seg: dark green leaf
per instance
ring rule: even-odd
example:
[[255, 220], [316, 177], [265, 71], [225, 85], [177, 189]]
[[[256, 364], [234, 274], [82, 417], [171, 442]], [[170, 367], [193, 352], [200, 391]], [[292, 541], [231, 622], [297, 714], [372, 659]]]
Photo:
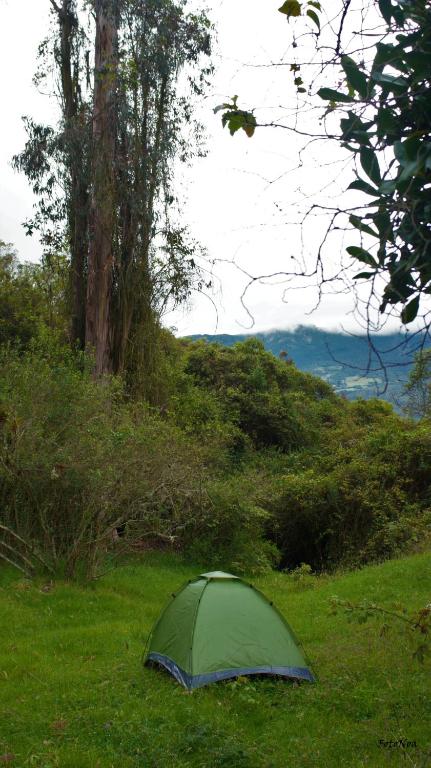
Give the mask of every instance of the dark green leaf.
[[401, 77], [397, 77], [387, 74], [378, 72], [374, 72], [371, 76], [374, 81], [380, 84], [390, 86], [391, 90], [398, 92], [403, 92], [408, 89], [408, 81]]
[[377, 273], [373, 272], [368, 272], [364, 271], [353, 276], [353, 279], [369, 279], [375, 275]]
[[397, 182], [402, 182], [407, 181], [411, 178], [419, 173], [423, 170], [423, 161], [420, 157], [416, 159], [408, 162], [402, 166], [402, 171], [398, 177]]
[[419, 51], [411, 51], [404, 56], [407, 61], [408, 66], [414, 68], [415, 80], [416, 82], [421, 81], [420, 80], [429, 76], [430, 66], [430, 57], [428, 53], [423, 53]]
[[[355, 141], [361, 144], [369, 144], [370, 142], [368, 130], [373, 124], [372, 122], [368, 122], [364, 123], [360, 118], [351, 111], [348, 111], [348, 118], [343, 118], [340, 122], [342, 130], [342, 137], [343, 141]], [[356, 152], [356, 147], [352, 150]]]
[[397, 118], [391, 109], [387, 107], [382, 107], [377, 111], [376, 122], [379, 137], [380, 136], [389, 135], [396, 136], [399, 130], [399, 126]]
[[393, 230], [390, 216], [387, 211], [382, 209], [376, 212], [373, 216], [373, 221], [379, 232], [380, 239], [391, 242], [393, 241]]
[[369, 184], [361, 179], [357, 179], [348, 186], [348, 189], [352, 189], [361, 191], [373, 196], [376, 197], [378, 196], [378, 191]]
[[378, 238], [379, 234], [365, 223], [358, 217], [351, 215], [349, 218], [350, 223], [357, 229], [374, 237]]
[[419, 296], [415, 296], [403, 309], [401, 315], [401, 321], [405, 324], [412, 322], [416, 317], [418, 312], [419, 306]]
[[292, 17], [297, 17], [301, 15], [301, 4], [296, 0], [286, 0], [278, 10], [289, 18]]
[[377, 43], [376, 48], [376, 54], [373, 62], [371, 71], [373, 76], [375, 72], [381, 73], [385, 65], [390, 63], [396, 58], [396, 54], [394, 52], [395, 47], [393, 44], [381, 43]]
[[377, 268], [378, 264], [374, 258], [369, 252], [364, 249], [360, 247], [354, 246], [350, 246], [345, 250], [351, 255], [358, 260], [371, 266]]
[[405, 140], [403, 143], [404, 148], [406, 157], [412, 160], [416, 160], [419, 153], [420, 154], [425, 147], [424, 144], [423, 139], [416, 136], [414, 136]]
[[325, 100], [328, 100], [336, 102], [350, 102], [354, 101], [353, 97], [347, 94], [339, 92], [333, 89], [329, 88], [321, 88], [318, 92], [319, 97]]
[[397, 183], [396, 180], [385, 180], [380, 184], [379, 189], [379, 194], [382, 195], [389, 195], [393, 194], [397, 187]]
[[373, 149], [363, 146], [360, 150], [360, 161], [363, 169], [370, 179], [378, 186], [381, 182], [381, 177], [379, 165], [376, 154]]
[[396, 23], [401, 27], [404, 25], [406, 18], [406, 14], [404, 10], [402, 9], [400, 5], [393, 6], [392, 13], [392, 14]]
[[378, 4], [379, 4], [380, 13], [381, 13], [388, 26], [391, 22], [392, 12], [392, 6], [390, 0], [379, 0]]
[[346, 55], [341, 57], [341, 64], [343, 68], [350, 86], [359, 93], [362, 98], [366, 98], [368, 90], [368, 84], [366, 76], [359, 68], [354, 60]]
[[306, 15], [314, 22], [320, 32], [320, 21], [317, 15], [314, 10], [309, 9], [308, 11], [307, 9]]
[[233, 112], [226, 112], [222, 117], [222, 124], [224, 128], [227, 125], [232, 136], [238, 130], [242, 127], [242, 122], [240, 118], [237, 113]]

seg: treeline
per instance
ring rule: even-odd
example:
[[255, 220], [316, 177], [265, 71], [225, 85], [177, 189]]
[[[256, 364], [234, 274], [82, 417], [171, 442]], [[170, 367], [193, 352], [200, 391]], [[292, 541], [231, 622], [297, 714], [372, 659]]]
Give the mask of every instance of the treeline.
[[[18, 266], [9, 251], [3, 248], [0, 325], [1, 346], [0, 409], [0, 501], [2, 512], [1, 555], [26, 570], [41, 561], [56, 572], [97, 574], [108, 555], [144, 546], [171, 547], [212, 566], [248, 570], [271, 566], [293, 568], [305, 562], [315, 569], [355, 566], [424, 545], [429, 539], [431, 520], [430, 478], [431, 464], [431, 432], [428, 418], [417, 422], [397, 416], [389, 405], [377, 400], [349, 402], [337, 396], [328, 384], [265, 351], [261, 342], [253, 338], [229, 348], [203, 342], [180, 341], [159, 327], [156, 358], [151, 377], [152, 402], [136, 396], [124, 375], [94, 379], [92, 358], [86, 352], [68, 347], [62, 327], [61, 269], [56, 285], [47, 284], [43, 266]], [[50, 307], [44, 298], [48, 288], [55, 299]]]

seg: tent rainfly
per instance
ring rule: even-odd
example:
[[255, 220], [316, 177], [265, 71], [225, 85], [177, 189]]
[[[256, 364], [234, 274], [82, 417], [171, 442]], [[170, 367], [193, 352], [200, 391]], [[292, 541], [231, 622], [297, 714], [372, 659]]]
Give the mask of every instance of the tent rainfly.
[[264, 595], [250, 584], [231, 574], [216, 571], [202, 574], [182, 587], [172, 598], [152, 629], [144, 664], [158, 664], [166, 668], [185, 688], [191, 690], [213, 682], [242, 675], [262, 674], [273, 675], [314, 682], [314, 677], [308, 667], [291, 629], [283, 617]]

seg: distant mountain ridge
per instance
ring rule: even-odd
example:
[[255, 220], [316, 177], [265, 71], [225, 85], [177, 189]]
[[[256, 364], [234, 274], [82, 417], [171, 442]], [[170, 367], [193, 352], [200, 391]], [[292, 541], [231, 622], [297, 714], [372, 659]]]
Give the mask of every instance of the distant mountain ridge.
[[250, 334], [209, 334], [195, 335], [188, 337], [194, 340], [203, 339], [229, 347], [250, 337], [260, 338], [267, 350], [278, 356], [282, 353], [292, 360], [299, 369], [317, 375], [332, 385], [339, 394], [343, 394], [351, 399], [360, 397], [367, 398], [379, 396], [392, 403], [398, 408], [402, 405], [403, 390], [411, 368], [415, 351], [420, 343], [420, 337], [398, 333], [370, 335], [371, 347], [366, 336], [358, 336], [323, 330], [313, 326], [301, 326], [293, 330], [275, 330]]

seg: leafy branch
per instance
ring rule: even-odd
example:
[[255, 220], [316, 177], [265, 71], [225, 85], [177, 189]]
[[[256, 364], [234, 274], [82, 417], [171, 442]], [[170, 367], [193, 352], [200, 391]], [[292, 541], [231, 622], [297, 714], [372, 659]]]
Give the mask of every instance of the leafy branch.
[[[287, 129], [300, 136], [306, 135], [315, 140], [335, 139], [340, 147], [350, 152], [356, 165], [355, 178], [346, 189], [363, 193], [366, 198], [361, 211], [351, 216], [347, 208], [344, 212], [351, 226], [359, 235], [361, 242], [347, 246], [347, 254], [368, 268], [355, 274], [354, 281], [368, 281], [370, 296], [365, 308], [367, 324], [371, 310], [383, 318], [395, 313], [405, 325], [411, 324], [422, 312], [423, 326], [428, 329], [426, 318], [427, 299], [431, 293], [431, 231], [429, 226], [431, 207], [431, 137], [429, 117], [431, 110], [431, 9], [427, 0], [379, 0], [375, 4], [377, 16], [369, 30], [352, 31], [352, 43], [347, 51], [343, 43], [353, 6], [350, 0], [341, 0], [337, 25], [326, 9], [327, 22], [322, 26], [323, 13], [319, 3], [286, 0], [278, 10], [294, 25], [319, 19], [318, 29], [327, 36], [316, 41], [316, 55], [321, 57], [317, 75], [325, 78], [324, 86], [315, 88], [314, 93], [328, 103], [322, 120], [335, 113], [340, 112], [340, 129], [324, 135], [320, 132], [304, 133], [304, 122], [297, 119], [306, 105], [302, 104], [295, 110], [295, 119], [289, 124], [256, 122], [253, 111], [238, 110], [236, 96], [232, 104], [221, 105], [223, 125], [228, 124], [232, 135], [240, 128], [248, 129], [248, 135], [253, 136], [256, 127], [269, 126]], [[311, 71], [316, 62], [299, 63], [290, 59], [282, 65], [290, 67], [298, 93], [305, 93], [303, 71]], [[328, 79], [334, 68], [339, 71], [341, 79], [333, 84]], [[291, 48], [299, 48], [295, 31]], [[367, 52], [372, 50], [371, 61], [367, 60]], [[368, 46], [368, 37], [377, 39]]]
[[214, 113], [216, 114], [220, 111], [225, 110], [222, 116], [222, 123], [223, 127], [228, 126], [231, 135], [234, 135], [238, 130], [243, 129], [248, 137], [252, 137], [254, 133], [257, 123], [253, 112], [242, 110], [238, 108], [237, 103], [238, 96], [236, 94], [232, 99], [231, 103], [224, 103], [219, 105], [214, 108]]
[[386, 636], [391, 627], [388, 621], [393, 624], [402, 623], [415, 640], [415, 648], [412, 656], [419, 662], [423, 663], [426, 657], [431, 655], [431, 603], [419, 610], [409, 614], [405, 607], [400, 611], [388, 609], [373, 602], [365, 600], [357, 603], [334, 596], [330, 599], [331, 609], [331, 614], [336, 615], [341, 609], [350, 621], [356, 620], [360, 624], [366, 623], [371, 618], [383, 616], [386, 620], [380, 628], [380, 637]]

